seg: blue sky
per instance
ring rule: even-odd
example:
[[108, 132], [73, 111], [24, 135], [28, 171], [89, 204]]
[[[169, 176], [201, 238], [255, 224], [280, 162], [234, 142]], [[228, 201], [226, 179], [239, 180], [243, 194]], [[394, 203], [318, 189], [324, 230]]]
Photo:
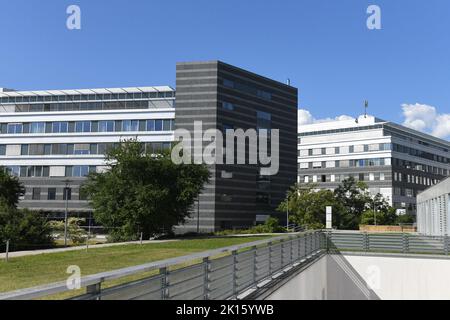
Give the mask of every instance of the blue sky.
[[[162, 1], [140, 0], [119, 1], [115, 0], [48, 0], [42, 1], [0, 0], [0, 86], [24, 90], [155, 85], [175, 85], [175, 62], [194, 60], [222, 60], [284, 82], [288, 78], [300, 91], [299, 108], [309, 110], [312, 119], [332, 118], [342, 115], [356, 116], [363, 111], [363, 100], [369, 100], [371, 113], [382, 118], [402, 123], [446, 138], [450, 138], [450, 1], [442, 0], [338, 0], [266, 0], [228, 1], [196, 0]], [[72, 4], [80, 5], [82, 15], [82, 30], [71, 30], [66, 29], [66, 8]], [[372, 3], [381, 7], [382, 30], [370, 30], [366, 27], [367, 7]]]

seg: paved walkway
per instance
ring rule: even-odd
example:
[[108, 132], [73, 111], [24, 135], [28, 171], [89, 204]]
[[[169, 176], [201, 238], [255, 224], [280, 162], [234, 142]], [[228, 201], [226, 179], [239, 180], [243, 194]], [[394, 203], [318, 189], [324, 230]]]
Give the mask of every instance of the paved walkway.
[[[72, 251], [86, 250], [86, 246], [77, 246], [75, 247], [60, 248], [52, 249], [36, 250], [13, 252], [9, 252], [9, 258], [13, 258], [27, 256], [31, 256], [43, 254], [47, 254]], [[100, 244], [94, 245], [89, 245], [89, 249], [93, 249], [109, 247], [127, 245], [133, 245], [140, 244], [140, 241], [132, 241], [134, 242], [111, 243]], [[209, 238], [235, 237], [248, 237], [265, 236], [269, 236], [286, 235], [285, 233], [283, 234], [241, 234], [222, 236], [213, 236]], [[142, 241], [142, 244], [151, 244], [164, 243], [184, 240], [182, 237], [181, 239], [161, 240], [152, 240]], [[0, 253], [0, 259], [6, 259], [6, 254], [4, 253]]]
[[[9, 252], [9, 258], [38, 255], [42, 254], [46, 254], [64, 252], [73, 251], [86, 250], [86, 246], [75, 246], [77, 247], [58, 248], [54, 249], [36, 250], [13, 252]], [[139, 240], [133, 242], [113, 243], [109, 243], [93, 245], [89, 245], [89, 249], [93, 249], [109, 247], [127, 245], [131, 245], [140, 244]], [[163, 243], [167, 242], [180, 241], [177, 239], [175, 240], [152, 240], [142, 241], [142, 244], [152, 244]], [[6, 258], [6, 253], [0, 253], [0, 259]]]

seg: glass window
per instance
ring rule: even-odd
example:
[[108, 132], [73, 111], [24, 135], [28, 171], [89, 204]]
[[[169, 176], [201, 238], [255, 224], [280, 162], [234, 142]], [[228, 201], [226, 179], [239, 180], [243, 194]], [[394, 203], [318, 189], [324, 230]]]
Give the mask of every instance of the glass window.
[[10, 174], [14, 176], [19, 177], [20, 175], [20, 166], [8, 166], [7, 168], [6, 166], [6, 171]]
[[56, 188], [48, 188], [48, 191], [47, 200], [56, 200]]
[[70, 188], [64, 188], [63, 191], [63, 200], [70, 200], [68, 201], [72, 200], [72, 189]]
[[163, 121], [161, 120], [155, 120], [155, 131], [162, 131], [163, 129]]
[[91, 130], [91, 122], [89, 121], [83, 121], [79, 122], [76, 122], [75, 125], [75, 132], [90, 132]]
[[4, 156], [6, 153], [6, 145], [0, 145], [0, 156]]
[[223, 85], [230, 88], [234, 88], [234, 82], [230, 80], [226, 79], [223, 80]]
[[90, 144], [74, 144], [74, 154], [77, 155], [89, 155], [90, 153]]
[[52, 126], [52, 132], [55, 133], [67, 133], [68, 131], [68, 122], [54, 122]]
[[8, 124], [7, 127], [7, 133], [10, 134], [18, 134], [23, 133], [23, 124], [19, 123], [15, 124]]
[[21, 148], [21, 155], [29, 155], [29, 145], [22, 145]]
[[163, 131], [171, 131], [172, 129], [172, 125], [171, 127], [172, 120], [163, 120]]
[[89, 166], [73, 166], [72, 172], [72, 176], [75, 177], [84, 177], [88, 175], [89, 173]]
[[233, 111], [234, 109], [234, 105], [231, 103], [227, 102], [223, 102], [222, 104], [222, 108], [229, 111]]
[[41, 198], [41, 189], [39, 188], [33, 188], [32, 191], [32, 200], [40, 200]]
[[155, 120], [147, 120], [147, 131], [155, 131]]
[[114, 132], [115, 128], [114, 129], [115, 122], [113, 121], [100, 121], [99, 124], [99, 132]]
[[30, 133], [34, 134], [41, 133], [45, 133], [45, 123], [43, 122], [35, 122], [30, 124]]
[[139, 131], [139, 121], [137, 120], [124, 120], [122, 123], [122, 130], [126, 132], [130, 132]]

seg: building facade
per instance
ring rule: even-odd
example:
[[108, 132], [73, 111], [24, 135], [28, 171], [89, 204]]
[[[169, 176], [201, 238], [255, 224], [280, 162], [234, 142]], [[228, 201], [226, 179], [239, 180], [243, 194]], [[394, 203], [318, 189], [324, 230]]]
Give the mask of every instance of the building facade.
[[[261, 168], [257, 165], [238, 165], [236, 159], [236, 152], [234, 164], [217, 164], [210, 166], [212, 177], [204, 192], [199, 198], [201, 230], [240, 228], [251, 226], [258, 220], [263, 220], [269, 216], [276, 216], [285, 222], [285, 216], [278, 213], [276, 209], [280, 202], [285, 198], [287, 190], [296, 182], [297, 172], [296, 154], [297, 140], [297, 89], [292, 87], [218, 61], [207, 62], [181, 63], [177, 64], [177, 85], [176, 128], [187, 129], [194, 135], [194, 121], [202, 121], [203, 130], [214, 129], [220, 130], [225, 137], [226, 129], [257, 129], [279, 129], [279, 173], [272, 176], [260, 175]], [[195, 220], [182, 227], [191, 231], [196, 228]], [[248, 159], [249, 150], [245, 151]]]
[[425, 235], [436, 236], [446, 236], [450, 235], [450, 178], [448, 178], [443, 181], [419, 194], [417, 198], [417, 222], [418, 232]]
[[407, 213], [416, 214], [416, 198], [418, 193], [439, 182], [449, 175], [450, 169], [450, 142], [389, 122], [369, 116], [362, 116], [357, 119], [335, 121], [306, 125], [299, 127], [298, 156], [299, 172], [298, 183], [315, 183], [320, 188], [335, 189], [346, 178], [353, 177], [358, 181], [366, 182], [372, 194], [380, 193], [397, 209], [399, 214]]
[[100, 172], [105, 169], [104, 158], [105, 152], [123, 139], [138, 137], [141, 142], [145, 143], [147, 149], [157, 150], [170, 148], [173, 138], [175, 91], [169, 87], [143, 87], [131, 88], [47, 91], [9, 91], [0, 93], [0, 165], [13, 174], [19, 177], [26, 187], [25, 195], [21, 201], [19, 206], [46, 212], [53, 217], [59, 217], [65, 210], [65, 196], [69, 201], [69, 210], [72, 215], [78, 215], [91, 211], [85, 197], [80, 191], [80, 186], [89, 172], [95, 171]]
[[[70, 216], [85, 216], [92, 211], [80, 188], [89, 172], [101, 172], [105, 170], [104, 153], [124, 139], [136, 138], [145, 145], [145, 149], [153, 152], [170, 149], [174, 142], [174, 129], [181, 128], [193, 131], [193, 120], [202, 120], [204, 129], [257, 128], [262, 126], [280, 129], [280, 169], [279, 174], [271, 177], [260, 177], [258, 168], [252, 165], [231, 166], [223, 165], [211, 165], [212, 178], [198, 201], [201, 231], [209, 232], [224, 228], [240, 228], [255, 225], [258, 216], [275, 215], [278, 204], [283, 199], [287, 189], [295, 182], [297, 174], [296, 154], [297, 124], [297, 89], [220, 62], [215, 61], [199, 63], [178, 63], [176, 76], [177, 92], [169, 86], [156, 87], [116, 88], [73, 90], [27, 91], [0, 90], [0, 166], [19, 177], [26, 187], [26, 193], [20, 203], [21, 207], [41, 211], [54, 218], [61, 217], [65, 210], [67, 196]], [[197, 207], [186, 226], [179, 226], [181, 231], [195, 231], [197, 227]]]

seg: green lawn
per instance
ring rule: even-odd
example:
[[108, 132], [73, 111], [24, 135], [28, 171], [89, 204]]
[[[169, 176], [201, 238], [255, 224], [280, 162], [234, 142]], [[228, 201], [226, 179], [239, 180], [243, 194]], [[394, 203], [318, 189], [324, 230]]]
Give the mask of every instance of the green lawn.
[[[67, 252], [12, 258], [7, 264], [4, 260], [0, 260], [0, 292], [4, 292], [66, 280], [69, 275], [66, 272], [68, 266], [75, 265], [79, 266], [83, 276], [122, 268], [189, 254], [249, 242], [257, 241], [268, 237], [231, 237], [226, 238], [220, 238], [185, 240], [165, 243], [136, 245], [128, 245], [94, 249]], [[132, 277], [127, 279], [117, 280], [106, 286], [110, 286], [125, 281], [129, 281], [138, 277]], [[59, 295], [57, 298], [67, 297]]]

